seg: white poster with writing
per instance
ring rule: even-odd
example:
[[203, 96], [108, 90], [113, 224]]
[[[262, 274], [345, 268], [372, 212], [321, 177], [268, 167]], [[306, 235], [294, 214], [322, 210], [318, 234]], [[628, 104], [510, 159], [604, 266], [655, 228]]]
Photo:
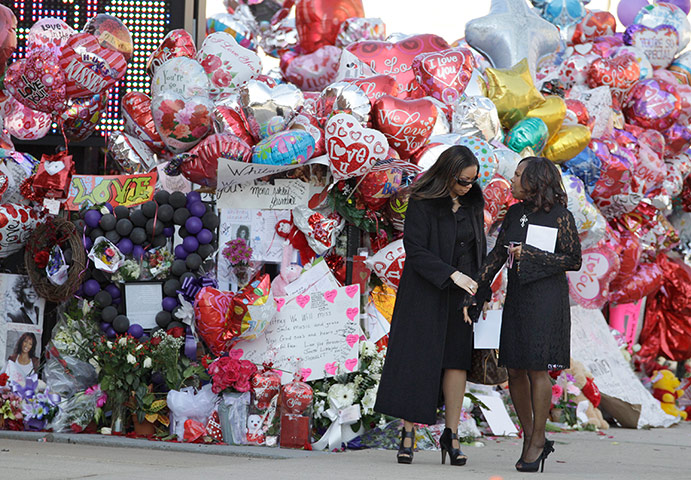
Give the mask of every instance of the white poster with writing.
[[[311, 292], [291, 297], [276, 297], [277, 313], [261, 337], [255, 340], [240, 342], [233, 349], [242, 351], [242, 358], [261, 364], [265, 361], [267, 352], [275, 351], [274, 367], [290, 373], [295, 369], [295, 359], [301, 359], [302, 375], [304, 379], [310, 381], [334, 376], [340, 368], [341, 372], [357, 372], [360, 335], [359, 322], [359, 285], [350, 285], [323, 292]], [[292, 374], [284, 374], [281, 379], [285, 383], [292, 381]]]
[[239, 162], [220, 157], [218, 160], [217, 181], [217, 187], [216, 192], [219, 205], [225, 202], [224, 196], [233, 193], [237, 185], [241, 185], [246, 184], [263, 177], [289, 171], [305, 165], [317, 164], [328, 165], [329, 161], [327, 155], [313, 158], [303, 164], [283, 165], [268, 165], [252, 163]]
[[301, 205], [307, 205], [312, 193], [309, 184], [300, 180], [276, 179], [273, 185], [266, 183], [237, 185], [230, 192], [219, 197], [218, 208], [266, 209], [273, 210], [278, 209], [289, 210]]

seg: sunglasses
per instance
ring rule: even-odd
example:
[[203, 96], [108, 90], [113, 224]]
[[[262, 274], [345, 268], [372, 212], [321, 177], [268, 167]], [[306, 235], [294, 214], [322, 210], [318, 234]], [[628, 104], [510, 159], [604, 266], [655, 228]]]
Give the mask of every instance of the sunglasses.
[[454, 177], [454, 178], [458, 185], [466, 187], [467, 186], [469, 186], [473, 184], [477, 181], [478, 177], [476, 176], [474, 179], [470, 180], [459, 179], [458, 177]]

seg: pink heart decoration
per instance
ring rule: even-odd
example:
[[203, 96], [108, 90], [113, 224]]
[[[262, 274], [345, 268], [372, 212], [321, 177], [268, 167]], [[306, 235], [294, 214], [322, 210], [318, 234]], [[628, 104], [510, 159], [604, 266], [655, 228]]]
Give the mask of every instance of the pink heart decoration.
[[384, 134], [392, 148], [397, 151], [401, 159], [407, 159], [424, 146], [431, 135], [437, 119], [437, 110], [434, 104], [429, 100], [424, 99], [412, 100], [402, 100], [385, 94], [372, 106], [372, 117], [373, 125]]
[[244, 353], [243, 349], [239, 348], [234, 348], [229, 351], [229, 357], [233, 359], [238, 360], [242, 357]]
[[174, 153], [181, 153], [191, 148], [202, 140], [213, 129], [213, 122], [212, 118], [213, 104], [208, 98], [200, 97], [185, 98], [173, 91], [166, 91], [152, 99], [152, 109], [155, 126], [164, 143]]
[[58, 58], [49, 50], [37, 49], [29, 53], [25, 59], [21, 59], [13, 63], [7, 70], [4, 80], [4, 84], [11, 95], [18, 101], [31, 109], [47, 113], [59, 113], [65, 109], [66, 91], [66, 81], [64, 73], [60, 66]]
[[660, 25], [654, 28], [643, 25], [633, 24], [628, 27], [624, 34], [624, 42], [628, 45], [636, 47], [642, 50], [654, 68], [666, 68], [673, 60], [677, 52], [679, 45], [679, 36], [677, 31], [672, 25]]
[[298, 295], [296, 299], [296, 303], [302, 308], [304, 308], [310, 300], [311, 299], [310, 295]]
[[312, 373], [312, 369], [308, 368], [301, 368], [300, 373], [302, 377], [303, 380], [307, 380], [311, 374]]
[[464, 48], [446, 50], [439, 52], [421, 54], [413, 60], [412, 67], [415, 73], [417, 82], [421, 85], [427, 94], [447, 104], [454, 104], [468, 85], [475, 67], [475, 61], [471, 51]]
[[360, 41], [347, 46], [346, 49], [372, 68], [378, 74], [390, 75], [397, 80], [400, 98], [416, 98], [422, 96], [421, 87], [415, 78], [415, 74], [412, 69], [412, 64], [415, 57], [423, 53], [443, 51], [450, 48], [447, 42], [441, 37], [431, 34], [410, 36], [396, 43], [381, 41]]
[[359, 309], [357, 308], [348, 308], [346, 311], [346, 315], [352, 322], [359, 313]]
[[353, 298], [356, 293], [359, 292], [359, 285], [354, 285], [348, 285], [345, 290], [347, 295], [351, 298]]
[[124, 56], [120, 53], [101, 46], [97, 38], [89, 33], [78, 33], [69, 38], [62, 49], [62, 54], [60, 58], [60, 65], [65, 75], [66, 93], [67, 98], [77, 98], [104, 92], [125, 75], [127, 64]]
[[351, 334], [346, 337], [346, 343], [352, 348], [359, 340], [359, 336], [354, 334]]
[[284, 298], [276, 298], [277, 307], [277, 311], [280, 312], [282, 308], [285, 304], [286, 303], [286, 299]]
[[326, 363], [324, 367], [325, 372], [330, 375], [335, 375], [337, 370], [337, 362], [334, 362], [330, 363]]
[[329, 119], [325, 131], [327, 153], [329, 157], [334, 178], [337, 181], [366, 174], [377, 161], [386, 159], [388, 155], [388, 146], [385, 135], [376, 130], [362, 127], [352, 114], [340, 113]]
[[284, 71], [284, 75], [287, 80], [306, 91], [321, 91], [328, 85], [334, 82], [337, 76], [341, 54], [341, 49], [331, 45], [326, 45], [312, 53], [299, 56], [291, 60]]
[[324, 293], [324, 296], [325, 300], [333, 304], [337, 295], [337, 290], [333, 289]]
[[352, 359], [347, 359], [345, 362], [345, 366], [347, 370], [352, 372], [357, 365], [358, 364], [358, 360], [355, 358], [350, 358]]
[[584, 251], [582, 257], [583, 261], [580, 270], [567, 272], [571, 297], [584, 308], [595, 309], [602, 308], [609, 298], [609, 284], [618, 275], [620, 262], [618, 257], [610, 248], [596, 247]]

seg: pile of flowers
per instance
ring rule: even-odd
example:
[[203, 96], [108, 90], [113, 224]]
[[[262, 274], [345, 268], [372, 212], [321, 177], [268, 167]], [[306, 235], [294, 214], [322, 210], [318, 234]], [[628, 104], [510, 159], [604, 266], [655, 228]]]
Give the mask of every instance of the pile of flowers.
[[251, 390], [250, 379], [257, 371], [257, 367], [251, 362], [246, 360], [242, 360], [226, 356], [217, 359], [209, 365], [207, 372], [212, 376], [212, 392], [219, 393], [228, 390], [239, 392], [247, 392]]
[[561, 372], [552, 387], [552, 401], [551, 414], [552, 420], [560, 423], [564, 423], [570, 426], [575, 426], [578, 424], [576, 412], [577, 412], [577, 406], [573, 399], [576, 395], [580, 394], [580, 389], [574, 384], [575, 380], [571, 373]]

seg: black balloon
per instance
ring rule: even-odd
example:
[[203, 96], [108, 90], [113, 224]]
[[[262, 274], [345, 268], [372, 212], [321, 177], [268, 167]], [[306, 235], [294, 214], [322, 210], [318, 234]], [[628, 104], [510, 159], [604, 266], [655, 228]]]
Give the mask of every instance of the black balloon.
[[188, 209], [183, 207], [180, 207], [175, 210], [173, 218], [175, 224], [180, 225], [184, 225], [187, 220], [190, 216], [191, 215]]
[[135, 226], [139, 227], [143, 227], [145, 226], [148, 219], [143, 213], [141, 210], [133, 210], [130, 215], [130, 219]]
[[185, 261], [177, 259], [173, 263], [171, 269], [172, 274], [179, 277], [183, 275], [187, 270], [187, 266]]
[[129, 218], [130, 213], [130, 209], [127, 207], [123, 205], [119, 205], [114, 208], [114, 213], [117, 219], [125, 219]]
[[202, 262], [202, 258], [199, 254], [195, 253], [190, 253], [187, 257], [185, 261], [187, 266], [190, 270], [195, 271], [200, 267]]
[[104, 290], [101, 290], [103, 291], [98, 292], [94, 298], [97, 305], [101, 307], [106, 307], [111, 305], [112, 301], [112, 297], [110, 293]]
[[167, 237], [163, 234], [154, 237], [152, 242], [152, 246], [155, 247], [162, 247], [166, 245], [167, 243]]
[[174, 212], [174, 208], [170, 205], [167, 204], [159, 206], [158, 217], [159, 220], [167, 223], [173, 221]]
[[118, 333], [125, 333], [128, 329], [130, 325], [129, 319], [124, 315], [119, 315], [112, 321], [113, 329]]
[[154, 201], [150, 201], [145, 203], [141, 206], [141, 210], [145, 216], [149, 218], [153, 218], [156, 214], [157, 209], [157, 205]]
[[106, 238], [111, 242], [115, 244], [119, 242], [122, 237], [121, 236], [118, 232], [114, 230], [109, 230], [111, 231], [106, 232], [105, 237]]
[[110, 214], [107, 214], [102, 216], [99, 222], [99, 226], [105, 231], [110, 231], [115, 229], [116, 224], [116, 220], [114, 215]]
[[99, 228], [96, 228], [92, 229], [90, 234], [89, 235], [92, 240], [94, 240], [99, 237], [104, 236], [104, 231]]
[[106, 306], [102, 311], [101, 313], [101, 317], [104, 322], [110, 323], [117, 317], [118, 313], [117, 308], [111, 305], [110, 306]]
[[146, 232], [143, 228], [139, 227], [135, 227], [130, 234], [130, 239], [135, 245], [139, 245], [144, 244], [147, 238]]
[[155, 318], [156, 324], [160, 327], [164, 329], [169, 325], [172, 319], [170, 312], [164, 311], [160, 311], [156, 316]]
[[167, 296], [173, 296], [171, 297], [177, 296], [177, 292], [181, 287], [180, 281], [174, 279], [170, 279], [165, 282], [163, 286], [164, 294]]
[[212, 212], [207, 212], [209, 213], [204, 214], [202, 218], [202, 222], [204, 227], [212, 231], [219, 226], [220, 222], [218, 215]]
[[204, 245], [200, 245], [200, 246], [197, 251], [197, 253], [202, 257], [200, 258], [205, 259], [209, 257], [215, 250], [215, 248], [210, 244], [206, 244]]
[[154, 196], [154, 200], [159, 204], [159, 208], [163, 205], [168, 204], [169, 202], [170, 195], [168, 191], [164, 190], [160, 190], [156, 192]]
[[122, 218], [116, 222], [116, 230], [121, 236], [125, 237], [129, 235], [134, 227], [132, 222], [127, 218]]
[[162, 222], [158, 220], [154, 220], [153, 218], [147, 221], [146, 226], [146, 232], [148, 235], [161, 234], [163, 233], [164, 226]]
[[169, 197], [169, 202], [175, 209], [180, 208], [185, 206], [187, 202], [187, 198], [185, 194], [181, 192], [173, 192]]

